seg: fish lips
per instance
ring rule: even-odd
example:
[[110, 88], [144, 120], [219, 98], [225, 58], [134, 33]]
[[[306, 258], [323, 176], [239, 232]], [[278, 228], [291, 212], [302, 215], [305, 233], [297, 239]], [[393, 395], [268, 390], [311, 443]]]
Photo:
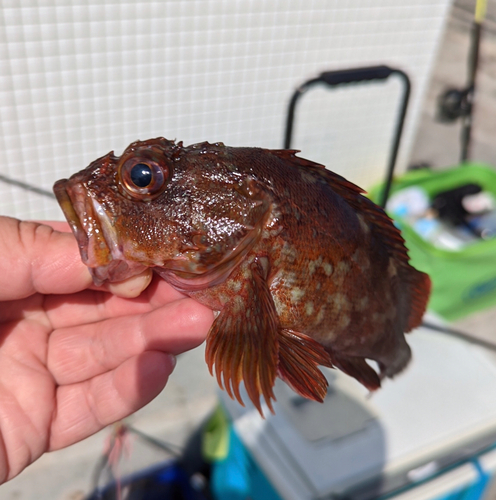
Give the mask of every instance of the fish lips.
[[115, 282], [121, 281], [144, 271], [147, 266], [139, 263], [127, 260], [124, 256], [123, 251], [117, 240], [117, 235], [110, 218], [97, 200], [88, 193], [83, 183], [65, 179], [56, 182], [53, 189], [58, 202], [76, 238], [83, 263], [88, 267], [94, 282], [98, 286], [107, 281]]
[[[73, 203], [68, 191], [69, 183], [68, 179], [61, 179], [54, 184], [53, 189], [55, 196], [76, 238], [80, 251], [83, 262], [86, 264], [88, 263], [88, 235], [83, 228], [80, 218], [75, 208], [76, 204], [80, 204], [80, 202]], [[82, 207], [78, 210], [79, 214], [84, 213], [85, 207]]]

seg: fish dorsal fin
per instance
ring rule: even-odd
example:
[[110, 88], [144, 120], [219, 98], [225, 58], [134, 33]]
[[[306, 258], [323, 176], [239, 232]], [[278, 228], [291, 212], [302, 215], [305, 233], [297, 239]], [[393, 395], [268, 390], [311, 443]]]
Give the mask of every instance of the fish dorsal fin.
[[300, 150], [284, 149], [277, 150], [273, 149], [267, 149], [263, 150], [273, 155], [286, 162], [288, 162], [299, 167], [308, 168], [313, 168], [324, 169], [327, 168], [323, 165], [301, 157], [296, 156], [296, 154], [301, 152]]
[[391, 220], [381, 208], [363, 195], [365, 191], [361, 188], [343, 177], [327, 169], [322, 165], [300, 157], [296, 156], [297, 150], [271, 150], [270, 152], [282, 160], [289, 163], [294, 166], [305, 169], [326, 182], [332, 190], [342, 198], [359, 214], [377, 231], [388, 245], [388, 249], [401, 263], [408, 264], [408, 257], [404, 242], [400, 232], [394, 225]]

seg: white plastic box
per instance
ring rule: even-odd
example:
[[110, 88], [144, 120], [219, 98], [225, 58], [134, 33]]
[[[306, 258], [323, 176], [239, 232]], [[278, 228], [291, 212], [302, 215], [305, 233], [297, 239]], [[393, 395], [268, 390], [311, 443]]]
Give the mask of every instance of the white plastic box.
[[[477, 454], [496, 441], [496, 358], [480, 347], [425, 329], [419, 329], [407, 336], [413, 352], [413, 361], [404, 373], [383, 384], [383, 388], [370, 396], [356, 381], [336, 370], [326, 372], [331, 383], [328, 395], [323, 405], [300, 398], [279, 380], [276, 389], [275, 416], [265, 407], [266, 420], [262, 419], [250, 403], [244, 408], [223, 393], [223, 401], [234, 422], [234, 428], [254, 459], [283, 499], [290, 500], [329, 498], [345, 498], [349, 500], [365, 500], [406, 488], [398, 500], [429, 500], [473, 482], [477, 477], [476, 468], [468, 464], [413, 491], [418, 483], [438, 476], [441, 471]], [[480, 461], [491, 473], [496, 468], [496, 453], [488, 451]]]

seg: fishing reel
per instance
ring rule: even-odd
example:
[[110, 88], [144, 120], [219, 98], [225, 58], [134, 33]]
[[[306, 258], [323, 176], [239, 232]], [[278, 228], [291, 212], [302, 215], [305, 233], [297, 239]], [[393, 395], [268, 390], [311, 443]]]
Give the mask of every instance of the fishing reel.
[[473, 93], [471, 88], [461, 90], [452, 88], [447, 90], [438, 97], [438, 110], [437, 117], [438, 121], [445, 123], [451, 123], [462, 117], [470, 115], [472, 104], [472, 95]]

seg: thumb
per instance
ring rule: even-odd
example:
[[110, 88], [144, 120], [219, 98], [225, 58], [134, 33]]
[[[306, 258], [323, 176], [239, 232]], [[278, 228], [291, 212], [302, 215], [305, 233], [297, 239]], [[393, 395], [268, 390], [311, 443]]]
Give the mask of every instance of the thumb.
[[[113, 294], [125, 298], [133, 298], [138, 296], [147, 288], [151, 281], [153, 276], [151, 269], [146, 269], [145, 271], [120, 282], [110, 283], [105, 283], [98, 287], [91, 285], [90, 288], [100, 290], [108, 291]], [[72, 239], [75, 239], [67, 222], [55, 221], [36, 221], [47, 226], [49, 226], [59, 232], [69, 233]], [[78, 259], [80, 259], [78, 253]]]
[[34, 222], [21, 221], [13, 218], [0, 216], [0, 275], [0, 300], [13, 300], [23, 298], [37, 292], [42, 293], [73, 293], [89, 287], [92, 282], [89, 272], [81, 261], [76, 241], [72, 234], [55, 231], [52, 227]]

